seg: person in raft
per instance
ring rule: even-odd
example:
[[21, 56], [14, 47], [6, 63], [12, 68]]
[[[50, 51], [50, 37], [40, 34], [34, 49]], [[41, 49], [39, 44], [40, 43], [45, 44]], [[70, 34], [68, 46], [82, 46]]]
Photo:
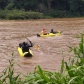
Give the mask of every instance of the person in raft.
[[57, 34], [55, 33], [59, 33], [57, 31], [53, 31], [53, 29], [51, 29], [50, 33]]
[[30, 42], [30, 46], [27, 42], [20, 43], [19, 46], [22, 47], [23, 54], [25, 52], [28, 52], [31, 46], [32, 48], [33, 46], [33, 45], [31, 41], [28, 42]]
[[44, 29], [40, 32], [44, 35], [46, 35], [47, 34], [45, 29]]

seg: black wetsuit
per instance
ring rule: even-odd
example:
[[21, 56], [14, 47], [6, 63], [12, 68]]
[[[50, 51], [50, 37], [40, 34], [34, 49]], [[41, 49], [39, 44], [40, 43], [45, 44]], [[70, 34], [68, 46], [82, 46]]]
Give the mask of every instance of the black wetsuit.
[[24, 42], [19, 44], [20, 47], [22, 47], [23, 54], [25, 52], [28, 52], [31, 46], [32, 48], [33, 46], [33, 45], [31, 41], [30, 42], [30, 46], [28, 43]]
[[55, 33], [59, 33], [57, 31], [53, 31], [53, 30], [52, 28], [50, 33], [57, 34]]

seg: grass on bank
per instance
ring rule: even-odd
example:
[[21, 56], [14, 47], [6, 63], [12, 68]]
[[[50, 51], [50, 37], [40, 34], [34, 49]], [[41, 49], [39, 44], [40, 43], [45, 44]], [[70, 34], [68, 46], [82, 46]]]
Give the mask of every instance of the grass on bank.
[[62, 60], [61, 69], [59, 72], [52, 72], [43, 70], [39, 65], [37, 66], [36, 67], [34, 71], [35, 72], [29, 73], [25, 76], [24, 77], [23, 79], [20, 78], [20, 74], [14, 75], [15, 74], [14, 67], [13, 59], [9, 60], [10, 66], [3, 71], [0, 77], [0, 84], [84, 84], [84, 39], [82, 34], [81, 40], [78, 46], [79, 47], [70, 48], [73, 53], [74, 51], [75, 56], [74, 58], [69, 60], [69, 64], [65, 61], [63, 60], [65, 59]]

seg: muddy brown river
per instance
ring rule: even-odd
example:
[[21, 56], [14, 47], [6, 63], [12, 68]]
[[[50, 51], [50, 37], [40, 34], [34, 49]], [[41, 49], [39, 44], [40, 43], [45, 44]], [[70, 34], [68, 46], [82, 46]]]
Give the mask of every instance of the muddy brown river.
[[[37, 65], [40, 65], [43, 69], [51, 71], [56, 71], [60, 70], [61, 62], [61, 61], [64, 56], [66, 62], [71, 55], [72, 57], [72, 54], [68, 51], [70, 50], [68, 46], [74, 47], [75, 46], [79, 43], [80, 39], [81, 38], [76, 38], [78, 37], [82, 34], [80, 33], [84, 33], [84, 18], [65, 18], [63, 19], [52, 19], [34, 20], [16, 20], [18, 21], [12, 20], [0, 20], [0, 72], [2, 72], [2, 70], [8, 66], [9, 66], [9, 59], [11, 59], [12, 55], [13, 52], [14, 54], [13, 53], [14, 58], [15, 66], [14, 65], [15, 70], [20, 72], [24, 74], [31, 72], [32, 72]], [[38, 49], [34, 48], [31, 48], [31, 49], [33, 52], [34, 56], [30, 58], [27, 58], [19, 56], [17, 49], [17, 48], [20, 42], [27, 41], [27, 38], [29, 38], [35, 46], [38, 46]], [[42, 38], [44, 37], [37, 37], [36, 34], [40, 33], [43, 28], [46, 29], [47, 32], [50, 32], [51, 29], [54, 29], [56, 31], [62, 31], [62, 35], [60, 36], [48, 37]]]

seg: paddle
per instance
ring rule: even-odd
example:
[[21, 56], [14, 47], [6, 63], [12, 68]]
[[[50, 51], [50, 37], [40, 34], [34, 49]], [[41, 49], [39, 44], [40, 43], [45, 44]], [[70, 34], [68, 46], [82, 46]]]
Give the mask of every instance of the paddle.
[[30, 43], [32, 46], [33, 48], [33, 44], [27, 37], [27, 39]]
[[35, 45], [34, 47], [34, 45], [27, 37], [28, 42], [29, 41], [33, 48], [36, 48], [34, 49], [38, 50], [38, 46]]

